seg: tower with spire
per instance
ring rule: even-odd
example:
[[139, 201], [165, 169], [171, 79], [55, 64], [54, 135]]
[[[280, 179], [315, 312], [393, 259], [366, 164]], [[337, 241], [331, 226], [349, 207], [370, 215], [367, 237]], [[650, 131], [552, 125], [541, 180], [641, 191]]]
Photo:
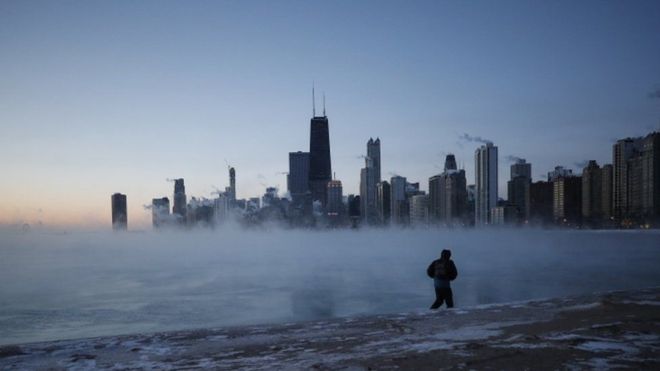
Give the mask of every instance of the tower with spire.
[[315, 105], [315, 89], [313, 85], [312, 91], [313, 105], [313, 116], [310, 122], [310, 139], [309, 162], [309, 185], [313, 201], [320, 201], [325, 208], [327, 201], [327, 184], [332, 178], [329, 133], [329, 122], [326, 114], [325, 105], [325, 96], [324, 94], [323, 116], [316, 116]]

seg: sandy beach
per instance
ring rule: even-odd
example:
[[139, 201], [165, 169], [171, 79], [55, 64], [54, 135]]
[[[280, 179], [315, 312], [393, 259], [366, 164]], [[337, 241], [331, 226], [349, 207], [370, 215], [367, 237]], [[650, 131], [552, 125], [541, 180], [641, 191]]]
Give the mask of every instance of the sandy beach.
[[4, 346], [0, 348], [0, 368], [7, 370], [20, 369], [251, 369], [558, 369], [611, 368], [660, 369], [660, 288], [614, 292], [583, 296], [429, 311], [285, 324], [183, 331], [94, 338]]

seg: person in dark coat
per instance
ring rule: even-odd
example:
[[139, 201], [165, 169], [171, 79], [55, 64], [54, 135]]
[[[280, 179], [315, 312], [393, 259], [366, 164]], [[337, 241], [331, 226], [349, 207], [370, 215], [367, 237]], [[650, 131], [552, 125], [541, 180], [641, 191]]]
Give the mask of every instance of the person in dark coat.
[[446, 249], [442, 250], [440, 259], [434, 260], [427, 269], [427, 275], [434, 280], [434, 284], [436, 299], [430, 308], [431, 309], [437, 309], [446, 301], [447, 308], [452, 308], [454, 304], [453, 301], [453, 294], [450, 283], [452, 281], [457, 277], [457, 269], [452, 259], [451, 261], [451, 251]]

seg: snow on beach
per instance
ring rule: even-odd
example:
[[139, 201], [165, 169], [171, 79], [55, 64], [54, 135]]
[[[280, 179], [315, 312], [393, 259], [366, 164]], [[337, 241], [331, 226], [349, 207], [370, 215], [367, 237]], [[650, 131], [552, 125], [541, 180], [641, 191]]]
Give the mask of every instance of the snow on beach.
[[478, 306], [453, 310], [425, 311], [286, 324], [206, 329], [35, 343], [0, 347], [0, 369], [84, 369], [88, 368], [117, 369], [145, 368], [150, 369], [210, 368], [217, 369], [334, 369], [348, 367], [360, 369], [376, 368], [435, 369], [440, 367], [473, 369], [487, 367], [497, 369], [525, 368], [544, 369], [567, 368], [571, 369], [629, 367], [637, 369], [659, 369], [660, 325], [657, 308], [660, 297], [660, 288], [641, 290], [623, 291], [575, 297]]

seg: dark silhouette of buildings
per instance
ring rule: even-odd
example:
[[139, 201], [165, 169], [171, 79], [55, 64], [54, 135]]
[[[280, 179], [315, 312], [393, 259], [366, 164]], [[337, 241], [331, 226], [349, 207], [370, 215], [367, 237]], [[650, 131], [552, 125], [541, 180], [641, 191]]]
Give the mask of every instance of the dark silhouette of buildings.
[[621, 139], [613, 147], [613, 206], [614, 216], [618, 222], [627, 227], [639, 224], [650, 227], [660, 225], [660, 133], [654, 132], [644, 137]]
[[613, 165], [609, 164], [605, 164], [601, 169], [601, 174], [602, 188], [601, 192], [602, 200], [601, 202], [603, 219], [607, 225], [611, 225], [613, 218], [613, 186], [614, 182], [613, 177]]
[[497, 205], [498, 197], [498, 147], [493, 145], [493, 143], [489, 142], [475, 150], [475, 184], [476, 188], [475, 193], [475, 225], [479, 226], [489, 224], [490, 222], [491, 209]]
[[364, 221], [369, 224], [377, 224], [381, 222], [378, 216], [376, 203], [377, 193], [377, 185], [380, 181], [380, 141], [378, 137], [375, 142], [371, 137], [367, 143], [367, 155], [365, 158], [365, 167], [361, 169], [360, 180], [361, 214]]
[[531, 175], [531, 164], [527, 163], [524, 159], [518, 159], [515, 163], [511, 165], [511, 177], [507, 184], [508, 198], [508, 203], [515, 208], [515, 218], [517, 223], [524, 223], [528, 221], [530, 216], [530, 197]]
[[409, 205], [407, 197], [407, 182], [405, 177], [397, 176], [393, 176], [390, 180], [390, 199], [391, 223], [397, 225], [404, 225], [409, 223]]
[[184, 178], [174, 179], [173, 210], [173, 214], [177, 219], [178, 222], [182, 224], [186, 224], [187, 208], [187, 199], [185, 191]]
[[603, 217], [602, 207], [603, 201], [603, 193], [602, 170], [595, 160], [591, 160], [583, 170], [582, 175], [582, 220], [585, 225], [597, 227], [601, 225]]
[[530, 224], [537, 225], [550, 225], [553, 221], [553, 183], [549, 181], [538, 181], [530, 184], [530, 216], [529, 218]]
[[391, 209], [391, 202], [390, 198], [391, 194], [391, 189], [390, 184], [386, 181], [382, 181], [377, 184], [376, 189], [376, 206], [378, 217], [379, 223], [383, 225], [387, 225], [390, 221]]
[[236, 201], [236, 173], [234, 167], [230, 167], [229, 169], [229, 173], [230, 183], [229, 192], [228, 196], [229, 196], [230, 205], [233, 207]]
[[318, 116], [314, 115], [310, 122], [310, 139], [309, 162], [309, 185], [313, 201], [320, 201], [324, 208], [327, 203], [327, 184], [332, 178], [330, 147], [329, 136], [329, 123], [324, 109], [323, 116]]
[[455, 158], [453, 154], [446, 155], [444, 172], [438, 175], [429, 178], [429, 193], [428, 197], [429, 211], [429, 217], [431, 222], [446, 225], [463, 225], [466, 223], [467, 199], [467, 188], [465, 171], [457, 169]]
[[331, 225], [336, 226], [341, 224], [342, 219], [345, 215], [343, 199], [343, 193], [342, 182], [338, 180], [331, 180], [327, 186], [327, 199], [326, 214], [328, 218]]
[[155, 228], [159, 228], [164, 226], [168, 223], [170, 216], [170, 200], [166, 197], [161, 198], [154, 198], [152, 201], [152, 226]]
[[310, 158], [309, 152], [304, 152], [298, 151], [298, 152], [289, 152], [289, 172], [287, 178], [287, 188], [289, 192], [294, 199], [298, 196], [303, 196], [309, 192], [309, 180]]
[[127, 200], [126, 195], [120, 193], [116, 193], [111, 196], [112, 221], [112, 225], [114, 230], [127, 230]]
[[558, 176], [553, 182], [553, 216], [555, 223], [568, 226], [580, 226], [582, 213], [582, 181], [580, 176]]

